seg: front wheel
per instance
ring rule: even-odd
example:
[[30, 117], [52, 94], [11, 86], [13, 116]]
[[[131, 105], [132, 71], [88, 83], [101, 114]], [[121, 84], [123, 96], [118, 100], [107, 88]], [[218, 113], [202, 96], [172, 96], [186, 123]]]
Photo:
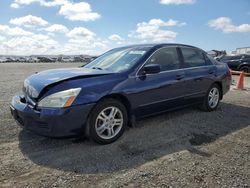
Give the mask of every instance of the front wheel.
[[205, 111], [212, 111], [216, 110], [217, 106], [218, 107], [221, 97], [222, 93], [220, 88], [218, 84], [213, 84], [209, 89], [205, 97], [202, 106], [201, 104], [201, 109]]
[[124, 105], [120, 102], [116, 100], [112, 99], [107, 99], [98, 103], [94, 108], [90, 115], [90, 117], [88, 123], [88, 133], [90, 138], [96, 142], [100, 144], [108, 144], [113, 142], [117, 140], [123, 133], [128, 121], [127, 120], [127, 111]]

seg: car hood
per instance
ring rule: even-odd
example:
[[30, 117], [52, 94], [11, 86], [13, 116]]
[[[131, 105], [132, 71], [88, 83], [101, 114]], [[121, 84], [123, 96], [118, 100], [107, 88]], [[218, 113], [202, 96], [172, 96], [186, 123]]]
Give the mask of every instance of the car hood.
[[40, 72], [32, 75], [25, 79], [24, 83], [23, 90], [25, 94], [32, 98], [37, 98], [42, 90], [46, 87], [53, 84], [59, 83], [59, 82], [72, 79], [83, 78], [98, 76], [109, 74], [113, 73], [105, 70], [100, 70], [84, 68], [80, 67], [82, 68], [73, 68], [53, 69], [49, 70]]

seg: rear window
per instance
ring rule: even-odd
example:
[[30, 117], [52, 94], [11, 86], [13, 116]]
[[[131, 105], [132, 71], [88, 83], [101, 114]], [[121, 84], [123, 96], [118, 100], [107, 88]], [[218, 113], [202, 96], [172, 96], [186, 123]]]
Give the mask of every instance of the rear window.
[[204, 66], [206, 65], [206, 61], [204, 57], [203, 52], [199, 50], [190, 48], [181, 48], [182, 53], [183, 55], [185, 67], [195, 67]]

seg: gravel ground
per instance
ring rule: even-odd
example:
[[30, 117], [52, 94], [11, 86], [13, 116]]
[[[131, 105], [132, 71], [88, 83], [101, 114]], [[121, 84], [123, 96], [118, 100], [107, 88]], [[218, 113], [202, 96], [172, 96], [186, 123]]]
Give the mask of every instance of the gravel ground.
[[[128, 129], [122, 138], [110, 145], [100, 146], [86, 140], [70, 139], [51, 139], [35, 135], [18, 127], [10, 115], [8, 105], [13, 95], [20, 93], [24, 78], [34, 72], [51, 68], [79, 66], [81, 64], [0, 64], [0, 187], [250, 187], [250, 90], [240, 91], [232, 89], [224, 98], [217, 111], [209, 113], [202, 112], [193, 107], [184, 109], [145, 119], [137, 123], [137, 127]], [[245, 83], [250, 84], [250, 78], [246, 78]]]

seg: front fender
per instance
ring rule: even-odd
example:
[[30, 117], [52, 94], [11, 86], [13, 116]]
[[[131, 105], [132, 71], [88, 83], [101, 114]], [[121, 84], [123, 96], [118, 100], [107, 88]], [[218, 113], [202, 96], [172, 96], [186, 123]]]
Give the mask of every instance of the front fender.
[[113, 76], [109, 75], [111, 76], [105, 75], [107, 76], [102, 76], [98, 77], [88, 78], [73, 80], [66, 81], [57, 85], [53, 87], [48, 91], [44, 97], [45, 97], [56, 92], [64, 90], [71, 88], [75, 88], [79, 87], [83, 89], [81, 91], [75, 100], [72, 105], [80, 105], [94, 103], [98, 102], [101, 98], [107, 95], [112, 94], [115, 89], [119, 84], [123, 82], [124, 78], [125, 77]]

